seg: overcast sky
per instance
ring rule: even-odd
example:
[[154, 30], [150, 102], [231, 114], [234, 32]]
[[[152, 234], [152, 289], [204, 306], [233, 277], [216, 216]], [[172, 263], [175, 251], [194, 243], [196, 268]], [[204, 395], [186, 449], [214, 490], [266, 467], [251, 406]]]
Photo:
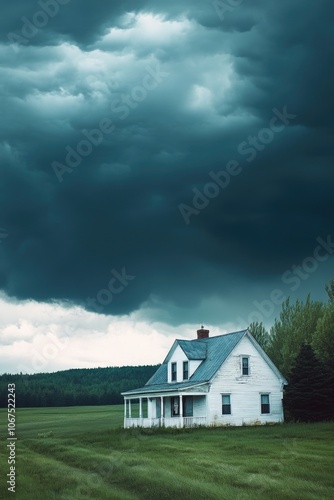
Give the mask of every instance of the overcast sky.
[[326, 299], [324, 286], [333, 276], [333, 117], [334, 3], [330, 0], [270, 0], [178, 1], [18, 0], [9, 3], [1, 0], [0, 166], [0, 373], [51, 371], [68, 368], [153, 363], [161, 362], [175, 337], [194, 338], [201, 322], [215, 334], [241, 329], [255, 319], [271, 326], [284, 297]]

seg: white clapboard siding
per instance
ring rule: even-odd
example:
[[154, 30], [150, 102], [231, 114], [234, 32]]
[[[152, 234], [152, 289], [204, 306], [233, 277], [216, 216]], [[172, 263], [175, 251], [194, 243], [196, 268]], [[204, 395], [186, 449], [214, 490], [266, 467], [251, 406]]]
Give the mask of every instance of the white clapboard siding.
[[[235, 348], [219, 370], [213, 379], [208, 397], [208, 415], [209, 423], [220, 425], [224, 424], [241, 425], [244, 423], [252, 423], [279, 422], [283, 420], [282, 407], [282, 384], [277, 376], [247, 337], [244, 337]], [[270, 402], [270, 414], [261, 415], [261, 393], [265, 393], [269, 394]], [[222, 415], [222, 394], [230, 394], [231, 402], [231, 415]], [[248, 376], [242, 376], [241, 371], [241, 360], [242, 356], [249, 356], [249, 367], [250, 371]]]
[[206, 396], [196, 396], [194, 397], [193, 398], [193, 416], [195, 417], [199, 417], [206, 416], [207, 407], [206, 400]]
[[202, 360], [190, 360], [189, 363], [189, 378], [190, 378], [202, 362]]

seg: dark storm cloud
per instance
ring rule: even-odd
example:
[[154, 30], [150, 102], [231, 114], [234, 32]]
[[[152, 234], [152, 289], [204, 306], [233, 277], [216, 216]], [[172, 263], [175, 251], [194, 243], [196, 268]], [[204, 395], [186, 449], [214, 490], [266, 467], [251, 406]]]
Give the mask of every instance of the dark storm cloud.
[[[113, 277], [112, 269], [134, 277], [100, 311], [122, 315], [141, 307], [162, 308], [168, 321], [191, 321], [203, 301], [223, 301], [223, 317], [231, 320], [255, 290], [265, 290], [278, 283], [283, 272], [312, 253], [317, 237], [330, 234], [333, 227], [332, 195], [333, 47], [333, 7], [330, 1], [261, 1], [245, 2], [220, 17], [211, 3], [189, 2], [79, 2], [74, 0], [59, 6], [59, 12], [25, 44], [8, 45], [8, 33], [22, 34], [22, 17], [32, 20], [35, 13], [43, 7], [36, 2], [17, 2], [6, 9], [0, 24], [3, 43], [0, 49], [2, 74], [1, 87], [2, 141], [0, 145], [1, 176], [0, 225], [9, 235], [0, 242], [0, 287], [10, 296], [40, 300], [68, 300], [88, 306], [87, 298], [94, 299]], [[212, 172], [221, 172], [231, 160], [237, 161], [243, 170], [186, 225], [180, 212], [180, 203], [192, 206], [195, 188], [203, 192]], [[293, 117], [282, 131], [274, 133], [270, 143], [254, 148], [248, 144], [270, 125], [275, 109], [284, 115], [284, 106]], [[75, 151], [93, 128], [96, 142], [102, 133], [104, 142], [92, 146], [90, 155], [66, 164], [67, 151]], [[101, 132], [101, 123], [113, 123], [111, 132]], [[53, 163], [66, 167], [57, 177]], [[249, 146], [257, 154], [250, 162]]]

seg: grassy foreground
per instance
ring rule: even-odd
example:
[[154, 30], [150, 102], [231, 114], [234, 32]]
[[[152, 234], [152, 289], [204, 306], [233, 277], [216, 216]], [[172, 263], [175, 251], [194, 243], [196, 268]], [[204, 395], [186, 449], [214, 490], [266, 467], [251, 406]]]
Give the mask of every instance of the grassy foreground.
[[83, 407], [18, 409], [16, 426], [16, 494], [8, 492], [6, 483], [8, 470], [7, 427], [7, 412], [0, 409], [0, 430], [1, 434], [0, 459], [0, 498], [10, 498], [13, 494], [18, 500], [73, 499], [151, 499], [157, 500], [180, 498], [184, 500], [233, 499], [283, 499], [334, 499], [333, 458], [334, 423], [306, 424], [288, 424], [264, 427], [221, 428], [154, 431], [122, 430], [123, 407], [117, 406]]

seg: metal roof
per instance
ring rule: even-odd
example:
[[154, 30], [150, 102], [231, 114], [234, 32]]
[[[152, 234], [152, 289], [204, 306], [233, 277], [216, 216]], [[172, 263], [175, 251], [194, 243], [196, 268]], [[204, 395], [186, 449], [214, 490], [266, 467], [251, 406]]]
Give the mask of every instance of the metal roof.
[[145, 385], [147, 386], [149, 385], [153, 385], [165, 383], [167, 382], [167, 364], [162, 364], [148, 381]]
[[206, 358], [207, 352], [207, 345], [200, 340], [187, 341], [185, 340], [178, 340], [177, 342], [185, 353], [189, 360], [202, 360]]
[[[164, 362], [150, 379], [144, 387], [123, 393], [123, 394], [146, 393], [152, 391], [167, 391], [176, 390], [183, 387], [188, 387], [201, 383], [210, 381], [234, 348], [247, 332], [247, 329], [242, 331], [201, 339], [197, 339], [189, 341], [185, 340], [176, 340], [171, 349]], [[167, 383], [167, 360], [172, 350], [174, 350], [176, 345], [180, 345], [188, 358], [191, 359], [203, 360], [199, 367], [195, 371], [188, 381], [180, 383]]]

